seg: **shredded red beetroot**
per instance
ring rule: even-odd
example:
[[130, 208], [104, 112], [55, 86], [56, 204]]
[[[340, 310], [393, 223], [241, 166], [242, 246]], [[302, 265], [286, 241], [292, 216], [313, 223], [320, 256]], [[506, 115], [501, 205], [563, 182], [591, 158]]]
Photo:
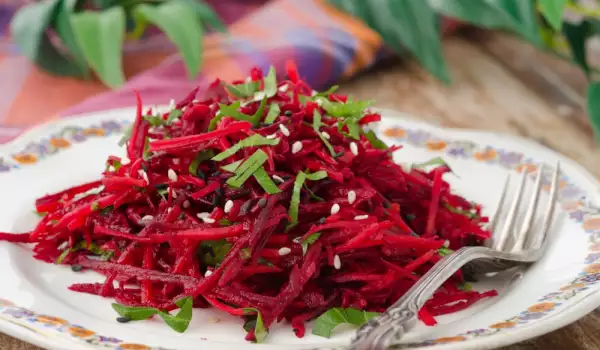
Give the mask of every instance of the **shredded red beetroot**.
[[[69, 289], [112, 298], [125, 305], [175, 309], [174, 302], [184, 296], [194, 297], [194, 307], [214, 307], [235, 316], [248, 317], [248, 307], [260, 311], [265, 328], [282, 319], [290, 321], [299, 337], [305, 335], [304, 323], [333, 307], [353, 307], [369, 311], [383, 311], [400, 297], [445, 254], [464, 246], [481, 244], [490, 234], [480, 226], [488, 220], [480, 215], [481, 207], [453, 194], [443, 177], [448, 168], [403, 170], [390, 156], [401, 147], [388, 147], [361, 126], [381, 120], [380, 115], [340, 94], [316, 94], [300, 77], [293, 63], [288, 63], [288, 80], [277, 81], [254, 68], [250, 82], [234, 82], [234, 86], [215, 82], [204, 100], [196, 100], [197, 89], [175, 105], [175, 111], [159, 115], [143, 113], [141, 98], [136, 94], [138, 110], [127, 145], [127, 161], [111, 155], [101, 179], [39, 198], [34, 205], [46, 215], [32, 232], [20, 234], [0, 233], [0, 240], [34, 244], [34, 256], [42, 261], [73, 265], [73, 270], [90, 269], [107, 276], [104, 283], [76, 284]], [[426, 324], [433, 325], [435, 316], [460, 310], [496, 292], [481, 293], [457, 288], [464, 285], [462, 273], [457, 273], [427, 303], [418, 315]], [[253, 329], [246, 339], [256, 339]]]

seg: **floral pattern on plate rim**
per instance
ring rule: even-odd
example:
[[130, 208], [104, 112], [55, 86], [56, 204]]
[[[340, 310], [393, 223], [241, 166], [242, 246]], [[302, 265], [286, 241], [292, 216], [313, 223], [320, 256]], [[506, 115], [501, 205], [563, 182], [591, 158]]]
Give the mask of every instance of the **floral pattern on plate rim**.
[[[515, 328], [543, 318], [562, 307], [565, 302], [585, 291], [600, 281], [600, 208], [594, 207], [587, 202], [584, 192], [569, 181], [568, 177], [561, 173], [559, 197], [562, 209], [568, 214], [569, 219], [581, 225], [585, 232], [589, 234], [589, 252], [584, 261], [585, 267], [571, 282], [563, 286], [557, 291], [542, 296], [537, 303], [511, 318], [490, 325], [485, 328], [471, 330], [455, 336], [439, 338], [405, 345], [409, 347], [421, 347], [438, 344], [461, 342], [476, 337], [488, 336], [501, 331]], [[521, 153], [499, 149], [489, 146], [482, 147], [470, 141], [458, 140], [444, 140], [427, 131], [418, 129], [407, 129], [399, 126], [382, 129], [384, 135], [398, 142], [426, 149], [432, 152], [441, 152], [451, 157], [467, 159], [472, 158], [477, 161], [500, 166], [508, 170], [520, 172], [525, 171], [533, 176], [537, 169], [536, 162]], [[6, 172], [25, 166], [34, 164], [38, 161], [91, 137], [104, 137], [122, 132], [131, 122], [126, 120], [108, 120], [89, 127], [68, 126], [40, 141], [30, 143], [20, 152], [10, 155], [11, 159], [0, 158], [0, 172]], [[0, 299], [0, 318], [12, 323], [24, 326], [31, 331], [44, 335], [45, 331], [58, 332], [89, 344], [121, 350], [167, 350], [141, 344], [127, 343], [119, 339], [104, 336], [80, 326], [71, 324], [67, 321], [56, 317], [37, 314], [30, 310], [16, 306], [10, 301]], [[549, 188], [552, 166], [545, 166], [542, 182], [544, 190]]]

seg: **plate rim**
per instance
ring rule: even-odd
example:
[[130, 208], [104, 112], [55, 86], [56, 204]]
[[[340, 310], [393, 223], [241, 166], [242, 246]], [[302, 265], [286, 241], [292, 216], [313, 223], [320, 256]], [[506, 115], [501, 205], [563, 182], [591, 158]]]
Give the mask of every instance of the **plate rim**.
[[[438, 344], [421, 347], [425, 349], [480, 349], [484, 347], [501, 346], [515, 343], [545, 334], [567, 325], [583, 317], [600, 305], [600, 289], [589, 292], [589, 293], [562, 311], [562, 317], [555, 319], [551, 317], [545, 322], [537, 322], [519, 327], [506, 332], [499, 332], [486, 337], [469, 338], [466, 342]], [[436, 131], [446, 137], [469, 139], [468, 135], [491, 135], [508, 140], [513, 140], [522, 145], [544, 152], [568, 165], [591, 184], [600, 192], [600, 181], [588, 170], [574, 160], [534, 141], [503, 132], [480, 130], [464, 128], [453, 128], [445, 127], [417, 119], [416, 115], [389, 109], [377, 109], [385, 116], [389, 116], [401, 125], [403, 120], [418, 125], [425, 129]], [[32, 127], [8, 142], [0, 145], [0, 153], [8, 155], [11, 151], [33, 139], [38, 138], [40, 134], [49, 135], [53, 129], [71, 124], [75, 125], [85, 122], [89, 125], [95, 121], [110, 120], [115, 120], [115, 114], [133, 116], [134, 107], [126, 107], [88, 113], [84, 113], [46, 122]], [[5, 333], [34, 344], [44, 346], [54, 346], [53, 342], [46, 343], [48, 337], [36, 333], [39, 337], [26, 335], [30, 330], [22, 331], [22, 327], [0, 317], [0, 328]], [[89, 349], [90, 347], [77, 342], [65, 340], [72, 347]]]

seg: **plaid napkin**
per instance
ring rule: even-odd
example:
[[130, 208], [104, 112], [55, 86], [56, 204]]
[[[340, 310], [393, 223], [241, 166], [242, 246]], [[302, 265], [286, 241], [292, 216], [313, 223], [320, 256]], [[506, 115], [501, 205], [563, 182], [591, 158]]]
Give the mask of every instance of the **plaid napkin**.
[[266, 71], [271, 65], [281, 72], [287, 59], [295, 60], [304, 79], [316, 88], [323, 88], [373, 65], [384, 53], [381, 38], [373, 31], [355, 19], [327, 5], [324, 0], [213, 0], [212, 4], [224, 19], [231, 23], [229, 35], [210, 34], [205, 38], [204, 66], [200, 75], [192, 81], [187, 78], [183, 62], [170, 43], [162, 35], [126, 43], [124, 58], [125, 72], [131, 78], [121, 89], [110, 91], [96, 81], [86, 81], [50, 75], [39, 70], [18, 53], [18, 49], [8, 38], [8, 21], [18, 6], [15, 0], [0, 0], [0, 39], [0, 65], [0, 142], [6, 142], [33, 125], [55, 118], [108, 109], [132, 106], [134, 102], [133, 91], [138, 90], [141, 94], [145, 105], [168, 103], [171, 98], [180, 99], [196, 86], [200, 87], [200, 93], [217, 77], [229, 81], [245, 77], [251, 67], [257, 66]]

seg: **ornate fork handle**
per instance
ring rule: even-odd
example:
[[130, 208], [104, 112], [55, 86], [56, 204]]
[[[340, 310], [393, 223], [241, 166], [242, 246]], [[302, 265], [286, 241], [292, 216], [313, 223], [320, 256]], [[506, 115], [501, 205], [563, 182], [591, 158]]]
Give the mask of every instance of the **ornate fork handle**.
[[351, 350], [383, 350], [396, 343], [402, 338], [404, 334], [414, 327], [417, 321], [417, 312], [439, 287], [464, 265], [472, 260], [484, 258], [508, 260], [526, 262], [535, 260], [538, 254], [534, 253], [530, 255], [498, 252], [485, 247], [464, 247], [454, 253], [443, 258], [431, 269], [405, 294], [385, 312], [369, 321], [358, 330], [350, 346]]

